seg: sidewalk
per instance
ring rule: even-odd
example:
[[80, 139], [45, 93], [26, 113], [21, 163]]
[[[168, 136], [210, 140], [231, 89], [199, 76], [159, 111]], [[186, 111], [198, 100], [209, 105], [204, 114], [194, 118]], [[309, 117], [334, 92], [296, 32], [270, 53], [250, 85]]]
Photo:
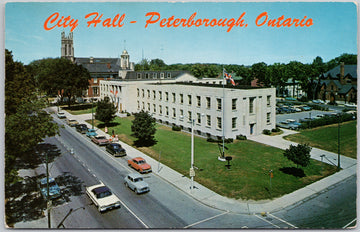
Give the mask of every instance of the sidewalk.
[[[129, 158], [133, 158], [139, 156], [143, 157], [153, 167], [153, 173], [165, 180], [192, 197], [206, 205], [222, 210], [237, 213], [244, 213], [248, 214], [277, 211], [283, 208], [290, 206], [330, 187], [357, 173], [357, 160], [342, 156], [340, 158], [342, 170], [328, 177], [316, 182], [296, 191], [273, 200], [257, 201], [247, 201], [231, 199], [220, 195], [196, 182], [196, 176], [194, 183], [195, 188], [190, 190], [191, 180], [183, 175], [160, 163], [156, 160], [146, 155], [125, 143], [118, 141], [126, 151]], [[271, 136], [261, 135], [248, 137], [248, 139], [261, 143], [283, 149], [287, 149], [292, 144], [297, 144], [283, 139], [283, 136], [296, 132], [289, 130], [284, 130], [284, 134], [276, 136]], [[328, 163], [333, 165], [337, 165], [337, 154], [315, 148], [311, 150], [311, 158]], [[64, 111], [68, 118], [75, 119], [80, 123], [85, 123], [90, 127], [92, 126], [84, 121], [91, 119], [91, 114], [76, 115], [72, 115]], [[101, 130], [97, 130], [98, 134], [110, 136]], [[321, 155], [325, 155], [326, 158], [321, 158]]]

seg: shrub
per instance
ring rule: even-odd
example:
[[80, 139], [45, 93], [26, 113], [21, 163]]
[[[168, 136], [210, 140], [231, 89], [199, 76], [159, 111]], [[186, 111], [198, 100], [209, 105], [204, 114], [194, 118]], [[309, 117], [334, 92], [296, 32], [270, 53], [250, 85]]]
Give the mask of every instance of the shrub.
[[278, 127], [274, 128], [270, 131], [273, 132], [280, 132], [282, 130]]
[[174, 125], [173, 127], [172, 125], [172, 130], [175, 131], [181, 131], [181, 127], [179, 126]]
[[271, 133], [271, 131], [267, 129], [264, 129], [263, 132], [263, 134], [268, 135], [272, 134]]
[[240, 140], [247, 140], [247, 137], [244, 135], [239, 135], [235, 137], [237, 138], [235, 139]]

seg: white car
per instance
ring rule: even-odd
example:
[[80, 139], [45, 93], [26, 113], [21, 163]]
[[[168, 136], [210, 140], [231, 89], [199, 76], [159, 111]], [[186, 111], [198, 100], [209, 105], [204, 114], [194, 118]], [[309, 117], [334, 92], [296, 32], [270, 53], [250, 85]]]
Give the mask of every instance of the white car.
[[138, 194], [151, 191], [150, 190], [149, 185], [144, 181], [142, 175], [138, 173], [131, 173], [127, 175], [124, 180], [124, 184]]
[[57, 115], [58, 118], [66, 118], [65, 113], [63, 112], [58, 112]]
[[119, 198], [111, 192], [111, 190], [102, 183], [100, 184], [87, 187], [86, 188], [86, 193], [98, 209], [99, 212], [103, 212], [109, 209], [116, 208], [120, 208], [121, 204]]

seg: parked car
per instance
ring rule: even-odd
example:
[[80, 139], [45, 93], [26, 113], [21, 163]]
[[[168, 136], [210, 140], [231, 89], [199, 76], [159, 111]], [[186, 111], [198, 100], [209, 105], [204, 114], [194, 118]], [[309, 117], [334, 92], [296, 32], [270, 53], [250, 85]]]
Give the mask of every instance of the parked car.
[[[60, 197], [61, 195], [61, 191], [54, 178], [50, 177], [49, 178], [49, 199], [55, 199]], [[40, 191], [45, 200], [47, 199], [47, 177], [43, 178], [38, 182], [38, 183]]]
[[126, 152], [124, 148], [122, 148], [122, 146], [120, 144], [116, 143], [108, 143], [110, 144], [106, 145], [106, 151], [108, 151], [108, 152], [116, 157], [121, 156], [126, 156]]
[[58, 112], [57, 115], [57, 117], [61, 119], [66, 118], [65, 113], [63, 112]]
[[93, 129], [89, 128], [86, 133], [86, 136], [91, 137], [98, 135], [97, 134], [95, 129]]
[[313, 109], [312, 108], [308, 106], [304, 106], [301, 108], [305, 111], [309, 111]]
[[110, 141], [105, 137], [107, 136], [97, 135], [95, 137], [94, 135], [91, 139], [91, 141], [100, 146], [103, 146], [109, 144]]
[[151, 167], [150, 165], [146, 163], [145, 159], [144, 159], [140, 157], [138, 157], [128, 160], [128, 165], [141, 173], [147, 173], [152, 171]]
[[150, 191], [149, 184], [144, 181], [142, 176], [140, 174], [136, 173], [129, 173], [124, 179], [124, 184], [129, 188], [138, 194], [148, 192]]
[[87, 125], [85, 124], [78, 124], [75, 126], [77, 131], [80, 133], [85, 134], [88, 130]]
[[76, 126], [76, 125], [80, 123], [74, 119], [67, 119], [67, 124], [72, 127]]
[[116, 195], [111, 192], [111, 190], [102, 183], [100, 184], [87, 187], [86, 188], [86, 193], [97, 208], [99, 212], [103, 212], [110, 209], [116, 208], [120, 208], [121, 204], [119, 199]]

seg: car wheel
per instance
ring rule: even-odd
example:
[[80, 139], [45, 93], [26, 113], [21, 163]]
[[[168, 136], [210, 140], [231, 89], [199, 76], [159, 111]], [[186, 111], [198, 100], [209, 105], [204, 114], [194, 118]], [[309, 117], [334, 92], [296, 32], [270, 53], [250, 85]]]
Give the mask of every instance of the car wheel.
[[139, 193], [136, 188], [134, 188], [134, 192], [137, 194], [139, 194]]

